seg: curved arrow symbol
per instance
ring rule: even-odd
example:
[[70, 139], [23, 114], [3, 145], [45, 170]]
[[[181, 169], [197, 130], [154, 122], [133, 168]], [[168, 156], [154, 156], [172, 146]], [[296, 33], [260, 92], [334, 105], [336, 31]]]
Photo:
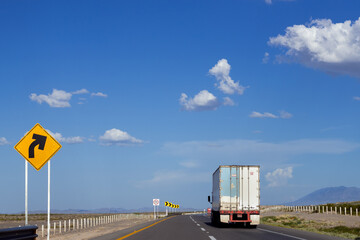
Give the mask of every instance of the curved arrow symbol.
[[34, 150], [37, 145], [39, 145], [38, 149], [40, 150], [44, 150], [45, 145], [47, 137], [42, 135], [34, 134], [33, 135], [32, 139], [35, 139], [35, 141], [33, 141], [29, 147], [29, 158], [34, 158]]

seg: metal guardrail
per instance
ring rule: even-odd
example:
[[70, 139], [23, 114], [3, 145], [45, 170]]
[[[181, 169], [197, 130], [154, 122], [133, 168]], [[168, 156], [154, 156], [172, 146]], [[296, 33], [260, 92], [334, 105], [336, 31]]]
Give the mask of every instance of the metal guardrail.
[[23, 227], [8, 228], [6, 229], [0, 229], [0, 240], [35, 240], [38, 236], [35, 231], [39, 228], [36, 226], [25, 226]]

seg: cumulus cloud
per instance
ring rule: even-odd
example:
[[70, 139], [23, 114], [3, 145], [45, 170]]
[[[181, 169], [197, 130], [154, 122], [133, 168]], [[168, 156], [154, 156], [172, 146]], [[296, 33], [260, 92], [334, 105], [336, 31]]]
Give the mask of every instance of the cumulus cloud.
[[269, 184], [268, 186], [272, 187], [276, 187], [284, 185], [286, 185], [288, 179], [292, 178], [293, 177], [292, 172], [293, 172], [293, 168], [292, 167], [288, 167], [283, 169], [279, 168], [275, 170], [272, 172], [268, 172], [265, 176], [266, 180], [270, 183]]
[[312, 20], [309, 25], [294, 25], [286, 28], [285, 34], [270, 38], [268, 44], [275, 46], [280, 46], [287, 49], [286, 56], [291, 59], [301, 63], [307, 66], [321, 69], [329, 73], [338, 74], [346, 74], [358, 77], [360, 77], [360, 18], [353, 22], [349, 20], [342, 23], [334, 23], [329, 19], [320, 19]]
[[220, 105], [220, 103], [217, 98], [211, 93], [206, 90], [202, 90], [196, 95], [192, 98], [190, 98], [184, 93], [182, 93], [180, 99], [180, 103], [183, 107], [183, 110], [190, 111], [199, 111], [216, 110]]
[[354, 96], [353, 99], [359, 101], [360, 101], [360, 97], [356, 96]]
[[267, 52], [265, 52], [263, 57], [262, 62], [266, 64], [267, 63], [268, 63], [270, 56], [271, 55]]
[[71, 93], [75, 95], [78, 94], [86, 94], [90, 92], [86, 89], [82, 89], [78, 90]]
[[91, 96], [104, 97], [106, 98], [108, 95], [101, 92], [96, 92], [98, 93], [91, 93]]
[[47, 95], [40, 94], [40, 95], [33, 93], [30, 95], [30, 99], [39, 103], [40, 105], [42, 102], [46, 102], [50, 107], [55, 107], [60, 108], [69, 107], [71, 106], [69, 102], [72, 96], [72, 94], [62, 90], [53, 89], [52, 93]]
[[234, 106], [235, 104], [232, 99], [231, 99], [228, 97], [224, 97], [223, 105], [228, 106]]
[[61, 133], [56, 132], [54, 133], [47, 129], [46, 131], [53, 137], [58, 141], [64, 143], [72, 144], [81, 143], [83, 142], [84, 138], [79, 136], [69, 137], [63, 137]]
[[216, 85], [223, 93], [228, 94], [232, 94], [236, 93], [240, 95], [244, 94], [245, 87], [240, 85], [239, 82], [234, 82], [229, 75], [231, 67], [227, 60], [226, 59], [222, 59], [218, 61], [216, 65], [209, 70], [209, 74], [214, 75], [218, 82]]
[[272, 0], [265, 0], [265, 3], [270, 5], [271, 3], [272, 5]]
[[104, 135], [103, 135], [99, 137], [100, 141], [103, 145], [112, 145], [125, 146], [139, 144], [143, 143], [143, 141], [134, 137], [133, 137], [126, 132], [123, 131], [115, 128], [105, 131]]
[[9, 143], [5, 137], [0, 137], [0, 146], [3, 145], [9, 144]]
[[278, 119], [276, 118], [288, 119], [292, 117], [293, 115], [285, 111], [280, 111], [279, 115], [276, 115], [272, 113], [266, 112], [262, 113], [254, 111], [249, 115], [249, 117], [254, 118], [269, 118]]
[[[31, 100], [36, 102], [40, 104], [44, 102], [48, 104], [51, 107], [62, 108], [69, 107], [71, 106], [70, 101], [73, 95], [88, 94], [90, 94], [88, 90], [83, 88], [83, 89], [78, 90], [73, 92], [67, 92], [63, 90], [61, 90], [53, 89], [52, 93], [48, 94], [49, 95], [40, 94], [38, 95], [34, 93], [32, 93], [29, 97]], [[107, 95], [103, 93], [99, 92], [95, 93], [91, 93], [91, 96], [107, 97]], [[79, 98], [81, 101], [78, 102], [78, 104], [83, 104], [86, 99], [87, 98]]]

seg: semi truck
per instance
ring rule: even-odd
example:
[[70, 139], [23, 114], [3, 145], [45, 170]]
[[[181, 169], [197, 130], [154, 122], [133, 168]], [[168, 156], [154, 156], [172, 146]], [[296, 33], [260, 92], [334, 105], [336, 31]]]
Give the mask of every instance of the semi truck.
[[208, 201], [212, 204], [211, 215], [211, 220], [212, 224], [217, 225], [221, 223], [239, 223], [243, 224], [247, 227], [255, 228], [260, 222], [260, 166], [254, 165], [223, 165], [218, 167], [216, 171], [213, 173], [212, 192], [212, 197], [208, 196]]

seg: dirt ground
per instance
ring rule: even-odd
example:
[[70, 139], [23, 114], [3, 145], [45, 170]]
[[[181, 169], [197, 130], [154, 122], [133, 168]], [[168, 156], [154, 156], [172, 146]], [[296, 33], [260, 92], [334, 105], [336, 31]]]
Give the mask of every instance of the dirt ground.
[[289, 215], [294, 216], [305, 219], [304, 220], [317, 222], [327, 224], [330, 226], [339, 226], [356, 227], [360, 227], [360, 216], [348, 216], [336, 214], [313, 213], [303, 212], [298, 212], [278, 211], [266, 211], [261, 213], [261, 216], [272, 216]]
[[[132, 227], [134, 227], [144, 222], [152, 221], [149, 219], [127, 219], [129, 220], [125, 220], [113, 223], [107, 224], [102, 225], [91, 228], [81, 230], [77, 230], [65, 233], [60, 234], [58, 233], [54, 235], [50, 235], [52, 240], [65, 240], [70, 239], [85, 240], [89, 239], [114, 232], [124, 229]], [[42, 237], [41, 229], [36, 233], [40, 236], [36, 239], [42, 240], [46, 239], [46, 236]]]
[[[73, 239], [82, 240], [89, 239], [128, 228], [134, 227], [142, 223], [147, 222], [153, 220], [153, 216], [149, 214], [141, 215], [134, 215], [130, 214], [128, 215], [124, 214], [123, 218], [118, 221], [112, 223], [104, 224], [84, 229], [74, 230], [69, 231], [69, 229], [65, 232], [59, 233], [58, 222], [70, 219], [90, 218], [93, 217], [106, 216], [103, 214], [55, 214], [51, 216], [52, 221], [51, 226], [51, 230], [50, 235], [52, 240], [58, 240]], [[46, 227], [47, 225], [46, 219], [46, 215], [42, 214], [37, 215], [29, 215], [29, 225], [38, 225], [37, 233], [39, 237], [36, 239], [43, 240], [47, 239], [46, 235], [47, 231]], [[15, 227], [24, 226], [24, 216], [18, 215], [0, 215], [0, 228], [10, 228]], [[57, 222], [57, 229], [54, 235], [53, 222]], [[42, 225], [44, 225], [44, 233], [42, 233]]]

